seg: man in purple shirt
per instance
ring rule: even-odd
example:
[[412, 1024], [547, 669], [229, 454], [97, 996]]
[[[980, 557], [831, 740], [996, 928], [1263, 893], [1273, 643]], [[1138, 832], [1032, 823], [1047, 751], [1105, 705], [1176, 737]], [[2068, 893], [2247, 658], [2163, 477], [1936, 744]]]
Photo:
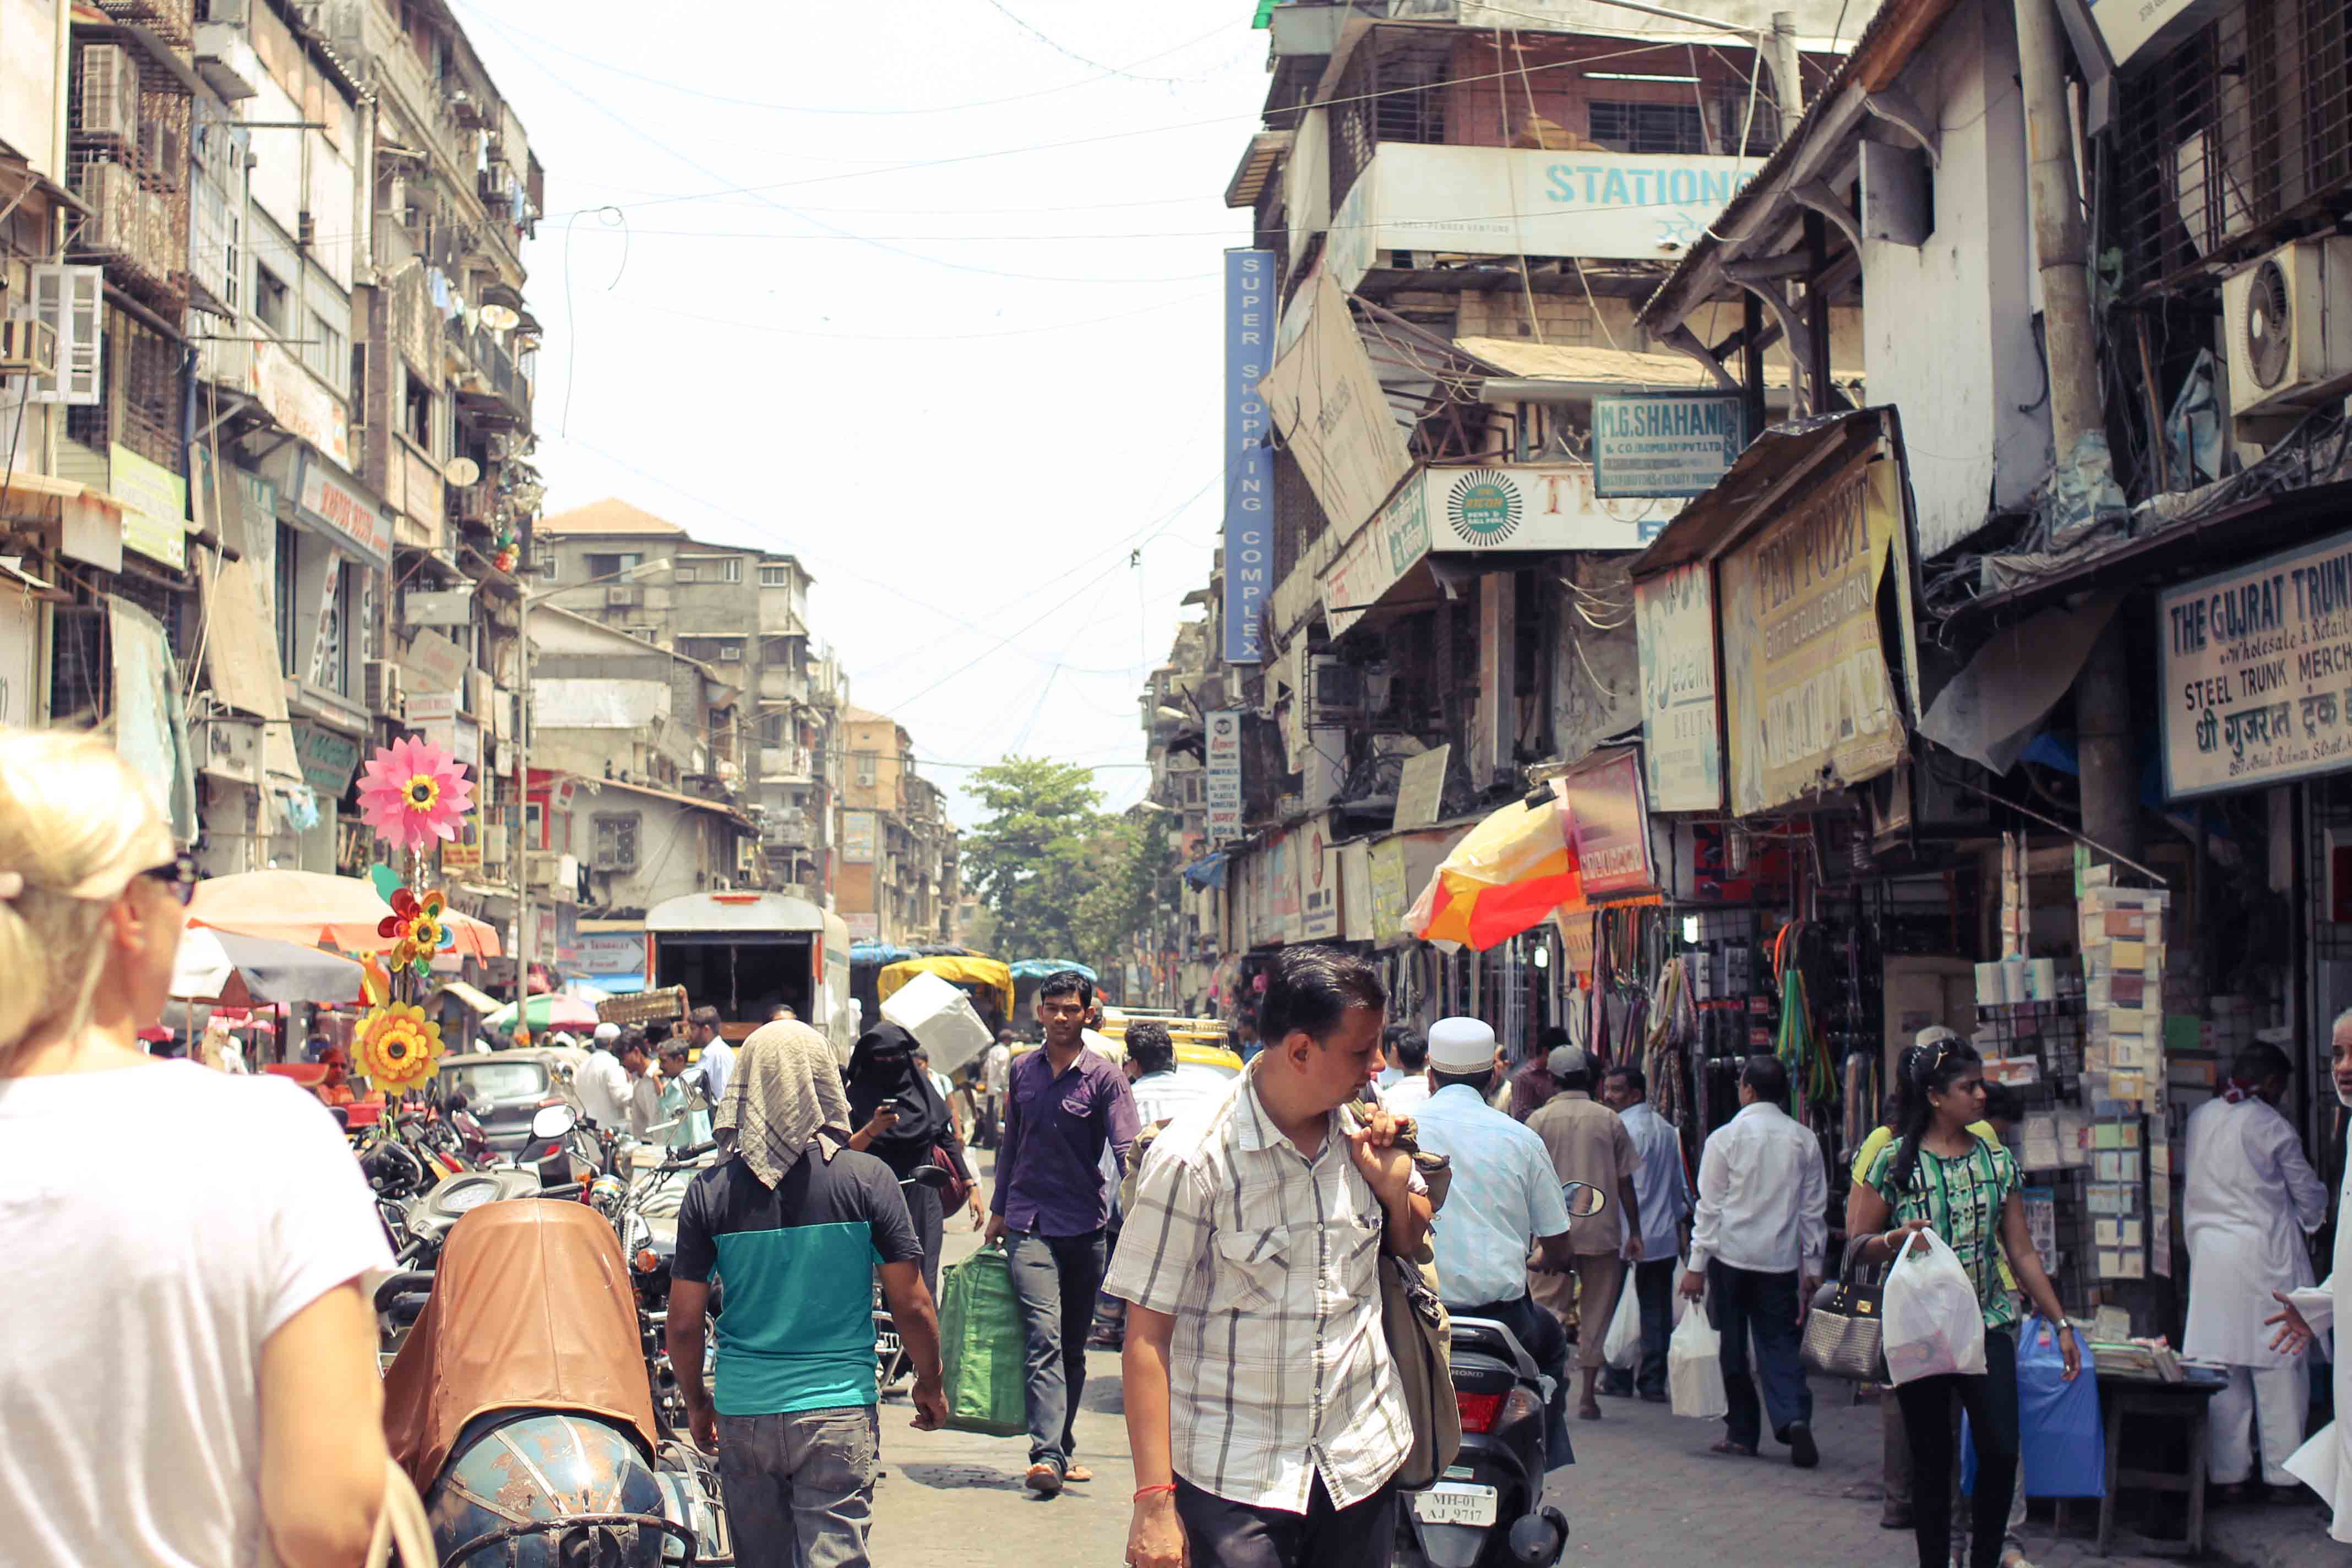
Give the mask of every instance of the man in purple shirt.
[[1034, 1001], [1044, 1045], [1015, 1058], [1010, 1070], [986, 1243], [1006, 1240], [1012, 1281], [1023, 1310], [1025, 1333], [1025, 1402], [1032, 1446], [1025, 1485], [1046, 1498], [1058, 1494], [1066, 1481], [1091, 1480], [1091, 1471], [1072, 1462], [1075, 1421], [1085, 1384], [1087, 1339], [1107, 1261], [1105, 1234], [1109, 1205], [1101, 1163], [1106, 1145], [1117, 1151], [1122, 1166], [1140, 1125], [1128, 1082], [1118, 1066], [1085, 1046], [1082, 1034], [1094, 1003], [1093, 984], [1078, 972], [1065, 970], [1045, 979]]

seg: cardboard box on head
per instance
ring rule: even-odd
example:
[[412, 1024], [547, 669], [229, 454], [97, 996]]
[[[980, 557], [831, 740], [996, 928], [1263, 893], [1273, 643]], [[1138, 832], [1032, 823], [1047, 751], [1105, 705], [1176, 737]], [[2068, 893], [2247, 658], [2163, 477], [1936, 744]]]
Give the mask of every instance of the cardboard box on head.
[[919, 973], [909, 980], [879, 1005], [882, 1018], [906, 1028], [925, 1047], [932, 1069], [952, 1077], [990, 1047], [994, 1039], [964, 992], [953, 984], [933, 973]]

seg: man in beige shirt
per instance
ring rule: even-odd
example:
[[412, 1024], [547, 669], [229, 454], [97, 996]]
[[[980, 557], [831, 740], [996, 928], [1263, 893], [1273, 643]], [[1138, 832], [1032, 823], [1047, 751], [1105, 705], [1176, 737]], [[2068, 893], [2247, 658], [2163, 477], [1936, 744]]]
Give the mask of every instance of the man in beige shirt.
[[1530, 1267], [1530, 1289], [1538, 1300], [1567, 1322], [1572, 1311], [1578, 1326], [1578, 1363], [1583, 1373], [1579, 1418], [1601, 1419], [1596, 1386], [1603, 1361], [1603, 1342], [1624, 1275], [1623, 1264], [1642, 1258], [1640, 1209], [1633, 1178], [1640, 1161], [1630, 1133], [1615, 1112], [1592, 1099], [1590, 1062], [1581, 1048], [1565, 1045], [1550, 1052], [1546, 1064], [1559, 1091], [1530, 1116], [1525, 1125], [1541, 1136], [1559, 1181], [1585, 1183], [1614, 1196], [1620, 1208], [1571, 1221], [1574, 1277], [1537, 1264]]

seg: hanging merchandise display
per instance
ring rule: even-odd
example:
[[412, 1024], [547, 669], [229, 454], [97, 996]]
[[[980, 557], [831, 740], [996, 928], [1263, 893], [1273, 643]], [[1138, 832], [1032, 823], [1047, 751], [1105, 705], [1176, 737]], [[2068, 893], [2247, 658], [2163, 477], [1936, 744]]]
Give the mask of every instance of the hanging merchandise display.
[[1791, 1097], [1790, 1112], [1802, 1120], [1805, 1105], [1829, 1106], [1838, 1100], [1837, 1074], [1815, 1026], [1806, 979], [1798, 959], [1810, 922], [1791, 921], [1776, 935], [1771, 949], [1773, 970], [1781, 990], [1780, 1019], [1773, 1052], [1788, 1069]]

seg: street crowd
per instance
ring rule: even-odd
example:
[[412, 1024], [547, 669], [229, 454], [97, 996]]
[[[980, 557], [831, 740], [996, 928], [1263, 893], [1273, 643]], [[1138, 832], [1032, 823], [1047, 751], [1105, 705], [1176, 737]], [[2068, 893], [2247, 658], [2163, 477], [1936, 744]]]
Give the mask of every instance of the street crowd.
[[[694, 1178], [680, 1208], [667, 1342], [695, 1439], [716, 1454], [740, 1563], [845, 1568], [866, 1563], [880, 1438], [871, 1315], [874, 1264], [914, 1370], [913, 1425], [948, 1419], [935, 1297], [945, 1211], [961, 1205], [1003, 1250], [1020, 1307], [1029, 1489], [1045, 1499], [1095, 1479], [1075, 1440], [1099, 1294], [1113, 1298], [1134, 1490], [1127, 1561], [1137, 1568], [1336, 1568], [1389, 1562], [1401, 1524], [1400, 1476], [1427, 1422], [1382, 1331], [1379, 1257], [1429, 1258], [1446, 1308], [1507, 1326], [1551, 1380], [1543, 1443], [1551, 1467], [1572, 1462], [1574, 1424], [1605, 1422], [1607, 1397], [1668, 1401], [1676, 1297], [1702, 1303], [1721, 1340], [1722, 1458], [1752, 1459], [1769, 1436], [1798, 1468], [1819, 1463], [1800, 1335], [1829, 1265], [1829, 1191], [1816, 1139], [1789, 1116], [1786, 1069], [1769, 1055], [1746, 1061], [1737, 1114], [1705, 1140], [1695, 1183], [1638, 1070], [1548, 1037], [1517, 1070], [1488, 1025], [1447, 1017], [1422, 1034], [1391, 1024], [1376, 972], [1339, 950], [1283, 951], [1243, 1035], [1247, 1067], [1221, 1084], [1181, 1074], [1166, 1028], [1136, 1019], [1119, 1054], [1089, 1044], [1093, 985], [1075, 970], [1044, 981], [1034, 1050], [1000, 1038], [963, 1092], [931, 1071], [915, 1037], [887, 1022], [864, 1030], [845, 1071], [823, 1037], [790, 1016], [769, 1019], [731, 1047], [706, 1006], [675, 1044], [600, 1028], [577, 1087], [590, 1119], [646, 1135], [690, 1110], [681, 1063], [694, 1058], [724, 1157]], [[101, 742], [55, 733], [0, 735], [0, 1241], [41, 1328], [0, 1337], [0, 1536], [11, 1563], [349, 1565], [367, 1557], [387, 1489], [375, 1327], [362, 1281], [392, 1262], [368, 1193], [328, 1112], [291, 1084], [152, 1059], [139, 1041], [162, 1011], [193, 878], [139, 783]], [[2024, 1227], [2013, 1161], [1973, 1048], [1932, 1028], [1903, 1054], [1887, 1124], [1853, 1165], [1842, 1268], [1886, 1266], [1931, 1229], [1964, 1269], [1982, 1317], [1983, 1368], [1906, 1380], [1890, 1399], [1885, 1524], [1912, 1531], [1921, 1564], [2016, 1565], [2021, 1437], [2014, 1363], [2023, 1307], [2072, 1381], [2084, 1357]], [[2190, 1124], [2187, 1226], [2193, 1264], [2187, 1350], [2231, 1369], [2212, 1416], [2214, 1479], [2345, 1495], [2335, 1436], [2304, 1448], [2305, 1356], [2347, 1277], [2314, 1288], [2302, 1245], [2326, 1203], [2274, 1103], [2287, 1089], [2286, 1058], [2265, 1047]], [[1969, 1415], [1977, 1479], [1961, 1525], [1948, 1484], [1958, 1410]], [[1639, 1352], [1606, 1365], [1602, 1334], [1630, 1289]], [[963, 1145], [959, 1104], [997, 1163], [983, 1194]], [[706, 1304], [723, 1278], [713, 1384], [702, 1376]], [[2335, 1038], [2336, 1089], [2352, 1105], [2352, 1021]], [[1606, 1194], [1607, 1207], [1570, 1212], [1569, 1183]], [[1449, 1172], [1438, 1214], [1427, 1159]], [[96, 1128], [115, 1157], [86, 1158]]]

